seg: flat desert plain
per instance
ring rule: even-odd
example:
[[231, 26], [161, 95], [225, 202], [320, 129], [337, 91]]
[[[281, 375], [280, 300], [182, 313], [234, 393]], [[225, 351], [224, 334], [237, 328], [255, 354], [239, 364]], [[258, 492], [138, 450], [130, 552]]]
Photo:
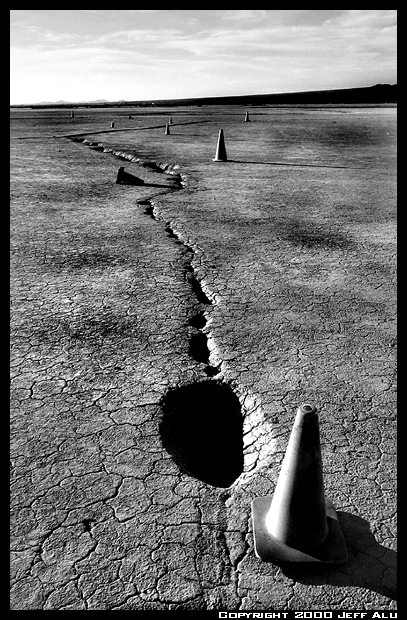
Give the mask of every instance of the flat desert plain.
[[[15, 109], [11, 110], [11, 502], [11, 609], [21, 610], [396, 610], [395, 371], [395, 167], [396, 107], [262, 106], [97, 109], [53, 110]], [[307, 402], [318, 408], [325, 495], [333, 502], [347, 546], [348, 562], [339, 566], [280, 566], [260, 560], [254, 552], [251, 500], [273, 494], [298, 406]], [[220, 128], [223, 132], [228, 161], [213, 162]], [[115, 184], [119, 167], [144, 182], [140, 185]]]

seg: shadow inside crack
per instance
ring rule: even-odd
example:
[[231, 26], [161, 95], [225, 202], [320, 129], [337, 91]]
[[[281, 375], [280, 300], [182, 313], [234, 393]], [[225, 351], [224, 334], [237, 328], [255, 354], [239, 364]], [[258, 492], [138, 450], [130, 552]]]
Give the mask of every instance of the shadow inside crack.
[[209, 358], [210, 352], [208, 348], [207, 340], [207, 336], [204, 332], [199, 332], [192, 335], [190, 339], [189, 348], [189, 355], [194, 359], [199, 362], [209, 364]]
[[189, 324], [194, 327], [198, 329], [202, 329], [206, 324], [207, 321], [203, 312], [198, 312], [194, 314], [188, 319]]
[[229, 386], [215, 381], [205, 381], [171, 389], [165, 394], [161, 402], [162, 418], [159, 427], [162, 444], [183, 472], [215, 487], [229, 487], [243, 471], [243, 422], [240, 401]]
[[336, 567], [325, 564], [300, 566], [291, 565], [282, 567], [282, 572], [295, 581], [309, 585], [321, 585], [326, 584], [347, 587], [360, 587], [365, 588], [392, 599], [397, 600], [397, 584], [396, 577], [397, 553], [377, 543], [370, 529], [369, 523], [364, 519], [349, 513], [338, 511], [337, 514], [346, 543], [349, 557], [347, 563]]

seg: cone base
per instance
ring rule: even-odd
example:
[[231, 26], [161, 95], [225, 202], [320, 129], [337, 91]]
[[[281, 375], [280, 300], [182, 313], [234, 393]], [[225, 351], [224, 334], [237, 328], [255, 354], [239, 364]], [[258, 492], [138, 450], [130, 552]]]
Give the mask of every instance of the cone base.
[[216, 158], [212, 160], [214, 161], [212, 162], [225, 162], [228, 160], [226, 159], [222, 159]]
[[342, 564], [346, 562], [348, 557], [345, 541], [339, 524], [334, 506], [330, 500], [325, 499], [328, 525], [328, 534], [324, 542], [311, 550], [302, 551], [289, 546], [279, 541], [268, 532], [265, 522], [271, 504], [272, 496], [255, 498], [252, 502], [252, 516], [255, 552], [256, 556], [261, 560], [277, 564], [298, 563], [315, 563]]

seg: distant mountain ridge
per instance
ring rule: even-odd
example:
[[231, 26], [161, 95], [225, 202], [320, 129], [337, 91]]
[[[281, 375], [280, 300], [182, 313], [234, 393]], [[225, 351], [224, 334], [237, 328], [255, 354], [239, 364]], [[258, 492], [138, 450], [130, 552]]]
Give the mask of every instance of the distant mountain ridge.
[[64, 101], [52, 102], [43, 102], [36, 104], [27, 104], [11, 105], [10, 108], [29, 107], [34, 108], [59, 107], [63, 108], [70, 107], [122, 107], [149, 106], [210, 105], [249, 105], [282, 104], [353, 104], [397, 103], [397, 84], [376, 84], [375, 86], [355, 88], [268, 94], [224, 96], [189, 98], [138, 100], [128, 101], [124, 100], [114, 101], [100, 100], [84, 102], [68, 102]]
[[[31, 105], [39, 105], [37, 106], [44, 105], [65, 105], [63, 106], [76, 105], [71, 103], [64, 100], [60, 100], [55, 102], [49, 101], [44, 101], [40, 102], [37, 104], [28, 104]], [[109, 101], [105, 99], [97, 99], [99, 100], [93, 100], [85, 103], [109, 103]]]

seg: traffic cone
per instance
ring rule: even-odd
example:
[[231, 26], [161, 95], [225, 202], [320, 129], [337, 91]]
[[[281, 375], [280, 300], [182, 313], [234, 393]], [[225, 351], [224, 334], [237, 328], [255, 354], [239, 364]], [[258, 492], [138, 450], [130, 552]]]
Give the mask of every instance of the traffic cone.
[[111, 121], [110, 126], [112, 128], [114, 128], [115, 124], [115, 122], [113, 121]]
[[165, 135], [170, 135], [169, 123], [168, 125], [168, 123], [166, 124]]
[[248, 122], [250, 121], [249, 117], [249, 113], [246, 111], [245, 115], [244, 122]]
[[324, 490], [317, 409], [305, 403], [298, 409], [273, 497], [259, 497], [252, 500], [252, 517], [256, 557], [276, 564], [308, 562], [339, 564], [346, 562], [348, 556], [344, 539], [333, 504], [324, 497]]
[[71, 110], [71, 118], [74, 118], [74, 112], [75, 111]]
[[223, 130], [224, 129], [220, 129], [219, 132], [217, 148], [215, 156], [216, 157], [212, 160], [215, 162], [223, 161], [227, 161], [227, 156], [224, 139]]
[[168, 123], [169, 125], [173, 123], [172, 118], [172, 116], [169, 116], [169, 120]]

